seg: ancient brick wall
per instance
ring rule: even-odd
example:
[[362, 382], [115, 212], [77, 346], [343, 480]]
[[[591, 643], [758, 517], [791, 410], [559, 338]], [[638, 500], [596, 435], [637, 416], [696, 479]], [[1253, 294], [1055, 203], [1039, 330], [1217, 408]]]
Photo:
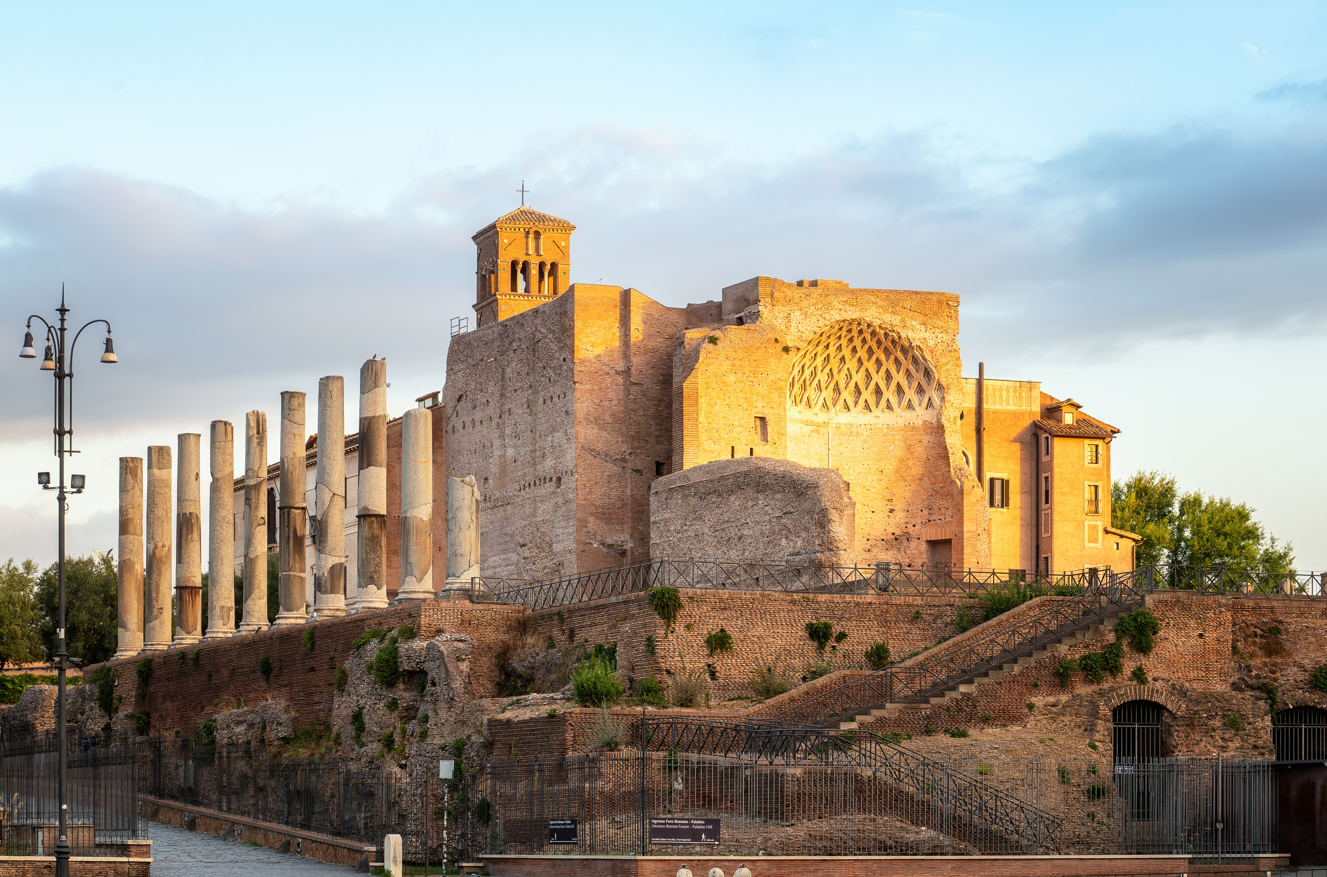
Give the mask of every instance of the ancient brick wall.
[[463, 634], [475, 640], [475, 647], [470, 662], [470, 688], [475, 697], [493, 697], [500, 693], [500, 658], [503, 647], [511, 640], [527, 610], [523, 607], [494, 604], [472, 604], [468, 602], [434, 601], [425, 603], [420, 607], [419, 632], [423, 638], [431, 638], [440, 634]]
[[[650, 556], [656, 559], [695, 559], [787, 563], [796, 566], [852, 566], [855, 562], [854, 504], [847, 485], [835, 469], [813, 469], [787, 460], [745, 457], [731, 460], [719, 460], [670, 475], [655, 482], [651, 491]], [[742, 510], [737, 516], [732, 513], [734, 505]]]

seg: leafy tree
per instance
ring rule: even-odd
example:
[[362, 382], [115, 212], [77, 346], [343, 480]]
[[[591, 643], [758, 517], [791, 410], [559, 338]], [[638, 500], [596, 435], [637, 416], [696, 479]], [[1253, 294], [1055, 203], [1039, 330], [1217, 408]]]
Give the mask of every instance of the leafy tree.
[[1112, 526], [1139, 534], [1145, 540], [1137, 549], [1137, 565], [1168, 563], [1176, 565], [1218, 566], [1259, 571], [1268, 575], [1284, 575], [1293, 571], [1293, 549], [1289, 543], [1281, 544], [1254, 519], [1254, 509], [1245, 504], [1196, 492], [1180, 493], [1174, 477], [1157, 472], [1137, 472], [1123, 483], [1112, 484]]
[[[118, 619], [117, 591], [118, 575], [110, 555], [66, 558], [66, 635], [69, 654], [88, 663], [99, 663], [111, 657], [117, 647]], [[36, 588], [36, 601], [41, 616], [38, 628], [41, 642], [49, 655], [55, 652], [58, 617], [58, 564], [51, 564], [39, 577]]]
[[1135, 473], [1123, 483], [1117, 481], [1112, 484], [1112, 526], [1140, 535], [1144, 541], [1136, 548], [1136, 562], [1139, 566], [1164, 563], [1172, 544], [1178, 492], [1175, 478], [1156, 471]]
[[38, 630], [39, 619], [34, 590], [38, 566], [30, 558], [17, 565], [11, 557], [0, 569], [0, 666], [38, 661], [43, 658]]

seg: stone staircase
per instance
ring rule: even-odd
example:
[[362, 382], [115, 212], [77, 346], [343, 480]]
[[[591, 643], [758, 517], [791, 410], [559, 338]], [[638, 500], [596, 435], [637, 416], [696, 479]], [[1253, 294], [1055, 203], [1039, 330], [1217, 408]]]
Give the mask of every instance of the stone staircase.
[[1103, 621], [1076, 631], [994, 668], [975, 674], [971, 681], [960, 683], [932, 696], [924, 704], [908, 703], [888, 703], [855, 716], [853, 720], [836, 722], [831, 727], [841, 730], [855, 730], [866, 724], [895, 716], [905, 709], [927, 709], [976, 691], [983, 683], [1000, 679], [1031, 665], [1047, 655], [1064, 653], [1070, 648], [1100, 633], [1107, 624]]

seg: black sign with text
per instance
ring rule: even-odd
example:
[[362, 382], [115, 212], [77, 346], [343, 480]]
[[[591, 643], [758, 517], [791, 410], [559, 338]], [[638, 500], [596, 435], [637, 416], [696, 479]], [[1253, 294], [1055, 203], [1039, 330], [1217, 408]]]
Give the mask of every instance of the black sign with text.
[[649, 839], [651, 844], [672, 845], [718, 845], [720, 837], [720, 818], [649, 817]]
[[549, 819], [549, 837], [548, 844], [553, 845], [575, 845], [579, 844], [578, 835], [579, 819]]

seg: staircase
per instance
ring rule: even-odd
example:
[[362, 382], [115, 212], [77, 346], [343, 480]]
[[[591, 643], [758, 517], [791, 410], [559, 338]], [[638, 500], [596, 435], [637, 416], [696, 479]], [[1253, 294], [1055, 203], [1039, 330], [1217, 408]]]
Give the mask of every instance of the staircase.
[[881, 717], [905, 704], [935, 704], [971, 692], [980, 681], [1004, 676], [1054, 650], [1062, 650], [1093, 633], [1117, 614], [1141, 603], [1143, 596], [1128, 580], [1108, 573], [1099, 578], [1096, 570], [1076, 574], [1083, 593], [1065, 598], [1047, 597], [1031, 600], [904, 664], [879, 670], [818, 691], [815, 695], [793, 701], [789, 706], [762, 715], [763, 719], [795, 724], [841, 728], [854, 722], [857, 716]]

